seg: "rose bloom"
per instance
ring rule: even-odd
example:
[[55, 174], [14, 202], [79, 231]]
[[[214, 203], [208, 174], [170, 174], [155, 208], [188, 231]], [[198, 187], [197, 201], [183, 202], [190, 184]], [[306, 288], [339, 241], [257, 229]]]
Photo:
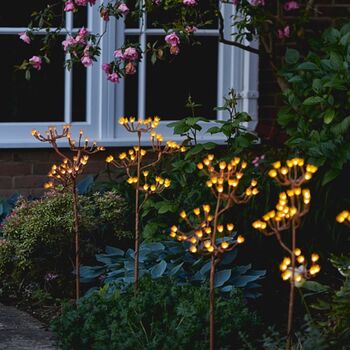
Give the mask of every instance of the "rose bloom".
[[121, 3], [118, 8], [118, 11], [124, 16], [125, 16], [129, 13], [129, 9], [127, 5], [125, 3]]
[[185, 31], [188, 33], [192, 33], [196, 32], [198, 28], [194, 26], [186, 26]]
[[114, 51], [114, 57], [122, 59], [124, 59], [124, 56], [121, 49], [118, 49]]
[[62, 42], [62, 44], [65, 52], [68, 48], [73, 45], [77, 44], [77, 41], [72, 36], [68, 36], [67, 39]]
[[81, 58], [81, 62], [86, 68], [92, 65], [93, 62], [91, 58], [89, 57], [91, 56], [85, 55]]
[[278, 38], [280, 39], [289, 38], [290, 36], [290, 28], [291, 27], [287, 26], [282, 29], [278, 29], [277, 34]]
[[265, 6], [265, 0], [250, 0], [250, 4], [253, 6], [258, 6], [262, 5], [260, 6]]
[[133, 63], [131, 62], [129, 62], [125, 67], [125, 73], [128, 75], [132, 75], [136, 73], [136, 69]]
[[107, 8], [102, 8], [100, 12], [100, 16], [102, 17], [104, 21], [109, 21], [110, 17], [109, 16], [109, 12]]
[[178, 46], [180, 44], [180, 40], [176, 33], [174, 31], [173, 33], [166, 35], [165, 38], [166, 43], [167, 43], [171, 46]]
[[178, 55], [180, 51], [180, 48], [177, 46], [171, 46], [170, 49], [170, 54], [174, 55]]
[[70, 1], [66, 1], [65, 4], [64, 11], [66, 12], [70, 12], [75, 10], [75, 6], [73, 1], [69, 0]]
[[33, 57], [29, 59], [30, 64], [32, 65], [34, 69], [40, 70], [41, 69], [42, 61], [41, 57], [37, 56], [31, 56]]
[[109, 74], [107, 78], [107, 80], [108, 80], [114, 83], [118, 83], [119, 81], [119, 75], [116, 73], [111, 73], [113, 74]]
[[107, 74], [111, 73], [110, 72], [111, 65], [107, 63], [104, 63], [102, 66], [102, 70]]
[[126, 48], [123, 55], [123, 59], [127, 60], [134, 61], [138, 59], [139, 55], [136, 49], [132, 47], [127, 47], [129, 48]]
[[31, 43], [31, 39], [30, 38], [27, 34], [26, 32], [21, 32], [23, 33], [19, 33], [19, 38], [24, 42], [27, 44], [30, 44]]
[[75, 0], [76, 5], [81, 6], [86, 6], [88, 2], [88, 0]]
[[197, 0], [183, 0], [183, 4], [189, 6], [193, 6], [197, 5]]
[[290, 11], [298, 9], [300, 6], [298, 2], [293, 0], [289, 1], [284, 4], [284, 10], [286, 11]]

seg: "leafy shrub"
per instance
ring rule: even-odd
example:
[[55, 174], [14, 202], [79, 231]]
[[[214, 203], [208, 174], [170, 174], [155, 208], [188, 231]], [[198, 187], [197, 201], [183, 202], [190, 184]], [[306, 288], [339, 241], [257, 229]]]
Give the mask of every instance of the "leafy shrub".
[[[50, 194], [43, 198], [36, 201], [20, 200], [10, 215], [5, 220], [2, 227], [3, 238], [0, 250], [0, 278], [3, 283], [13, 283], [16, 288], [22, 289], [28, 284], [38, 283], [42, 285], [49, 281], [58, 291], [65, 286], [63, 281], [69, 279], [72, 271], [73, 244], [71, 198], [70, 194]], [[95, 194], [88, 196], [79, 196], [82, 247], [81, 254], [85, 260], [94, 255], [99, 248], [110, 242], [114, 242], [118, 239], [129, 236], [125, 228], [126, 210], [126, 202], [118, 193], [107, 192], [103, 194]]]
[[[140, 276], [148, 274], [155, 279], [166, 276], [173, 277], [176, 282], [180, 284], [192, 284], [197, 285], [205, 283], [209, 279], [210, 263], [207, 259], [200, 258], [188, 252], [188, 244], [174, 241], [164, 241], [155, 243], [147, 243], [143, 242], [140, 247]], [[134, 281], [134, 252], [131, 248], [125, 252], [120, 249], [107, 246], [105, 254], [98, 254], [95, 259], [103, 265], [93, 266], [83, 266], [81, 269], [81, 281], [87, 283], [102, 284], [108, 284], [113, 288], [128, 285]], [[265, 270], [252, 270], [250, 264], [245, 266], [232, 266], [238, 252], [235, 250], [225, 254], [223, 259], [218, 266], [216, 275], [215, 286], [223, 292], [229, 292], [235, 287], [239, 287], [244, 288], [245, 296], [254, 298], [260, 295], [255, 289], [260, 285], [256, 283], [265, 275]]]
[[[86, 298], [81, 299], [77, 306], [69, 304], [65, 306], [61, 315], [52, 323], [52, 328], [58, 337], [63, 349], [97, 349], [101, 350], [136, 349], [191, 349], [195, 350], [208, 348], [208, 322], [208, 291], [206, 286], [197, 287], [189, 286], [178, 286], [170, 280], [163, 278], [156, 281], [144, 277], [140, 281], [139, 290], [136, 295], [132, 285], [123, 293], [116, 289], [112, 294], [105, 287]], [[216, 301], [217, 349], [242, 349], [246, 338], [258, 339], [261, 328], [257, 315], [249, 310], [239, 290], [234, 289], [227, 298], [218, 295]]]
[[350, 97], [349, 93], [350, 87], [350, 24], [346, 24], [339, 29], [330, 28], [324, 32], [322, 36], [314, 41], [312, 51], [302, 60], [297, 50], [288, 49], [285, 58], [286, 63], [281, 73], [291, 86], [284, 94], [284, 100], [288, 105], [279, 112], [278, 121], [286, 130], [289, 136], [288, 145], [304, 152], [317, 165], [327, 164], [327, 171], [322, 182], [327, 183], [339, 175], [344, 166], [349, 163], [350, 155]]

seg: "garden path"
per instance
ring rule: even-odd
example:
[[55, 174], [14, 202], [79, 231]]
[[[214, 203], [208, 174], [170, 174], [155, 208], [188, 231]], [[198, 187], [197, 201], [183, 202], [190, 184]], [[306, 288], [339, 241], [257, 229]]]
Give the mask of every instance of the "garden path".
[[0, 304], [0, 350], [57, 350], [57, 348], [50, 332], [45, 330], [45, 327], [37, 320], [33, 318], [28, 314], [18, 310], [14, 307]]

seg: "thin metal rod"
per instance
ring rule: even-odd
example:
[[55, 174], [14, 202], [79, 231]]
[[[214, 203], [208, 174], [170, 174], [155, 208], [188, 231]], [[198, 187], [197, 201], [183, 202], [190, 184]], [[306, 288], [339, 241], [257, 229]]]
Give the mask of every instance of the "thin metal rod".
[[286, 346], [286, 350], [290, 350], [292, 349], [293, 339], [293, 322], [294, 310], [295, 288], [295, 254], [294, 254], [296, 247], [296, 228], [294, 220], [292, 220], [292, 251], [291, 258], [292, 274], [290, 282], [290, 293], [289, 297], [288, 316], [287, 340]]
[[140, 186], [141, 164], [141, 133], [139, 130], [138, 135], [138, 139], [137, 172], [137, 180], [135, 197], [135, 241], [134, 264], [134, 285], [135, 293], [138, 289], [139, 271], [139, 255], [140, 233], [140, 224], [139, 220], [140, 212], [139, 195], [140, 197]]
[[78, 206], [78, 202], [76, 185], [76, 181], [74, 178], [72, 185], [73, 202], [72, 200], [73, 208], [73, 224], [75, 240], [75, 278], [76, 300], [77, 302], [80, 297], [80, 250], [79, 229], [79, 223]]

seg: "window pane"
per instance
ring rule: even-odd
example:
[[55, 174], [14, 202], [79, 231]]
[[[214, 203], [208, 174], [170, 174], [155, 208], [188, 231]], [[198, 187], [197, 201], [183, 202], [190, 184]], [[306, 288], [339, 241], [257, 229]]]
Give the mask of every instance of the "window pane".
[[147, 115], [159, 115], [162, 119], [171, 120], [180, 119], [189, 115], [189, 110], [185, 106], [188, 96], [191, 95], [193, 100], [197, 103], [203, 105], [198, 112], [202, 116], [212, 119], [216, 119], [216, 112], [212, 110], [217, 104], [217, 87], [218, 45], [217, 38], [213, 37], [208, 37], [204, 38], [200, 38], [202, 45], [190, 47], [183, 46], [179, 55], [173, 58], [171, 62], [158, 62], [154, 65], [147, 58], [146, 107]]
[[28, 58], [38, 53], [38, 45], [34, 43], [29, 46], [23, 43], [17, 36], [4, 35], [0, 35], [0, 46], [6, 48], [6, 54], [0, 56], [0, 73], [2, 88], [2, 92], [0, 95], [0, 122], [16, 122], [63, 121], [64, 101], [64, 71], [63, 64], [64, 60], [63, 51], [59, 42], [53, 50], [53, 59], [51, 65], [43, 64], [41, 71], [33, 72], [31, 81], [25, 80], [23, 71], [14, 71], [14, 65], [22, 62], [24, 58]]
[[123, 78], [125, 82], [124, 107], [124, 115], [127, 116], [137, 116], [138, 108], [138, 74], [136, 74], [131, 76], [130, 75]]
[[[87, 26], [87, 12], [88, 7], [78, 7], [78, 12], [74, 13], [73, 16], [73, 24], [74, 28], [88, 27]], [[93, 8], [93, 11], [98, 11], [98, 10], [97, 6]]]
[[[132, 12], [135, 11], [135, 3], [137, 2], [130, 2], [129, 0], [128, 4], [127, 4], [130, 10], [130, 14], [128, 14], [125, 18], [125, 24], [126, 28], [139, 28], [140, 13], [136, 13]], [[119, 21], [122, 21], [124, 19], [119, 19]]]
[[86, 81], [87, 71], [85, 67], [80, 64], [76, 64], [73, 68], [73, 88], [72, 117], [72, 121], [75, 122], [82, 121], [86, 121]]
[[[154, 6], [154, 10], [148, 13], [148, 18], [147, 22], [148, 28], [158, 28], [165, 24], [168, 24], [174, 22], [174, 20], [178, 19], [179, 15], [178, 16], [179, 11], [169, 10], [165, 10], [160, 6]], [[186, 19], [192, 22], [191, 24], [196, 23], [206, 22], [210, 19], [212, 23], [208, 23], [204, 28], [217, 28], [218, 26], [216, 18], [209, 18], [209, 16], [213, 11], [217, 9], [217, 5], [212, 5], [216, 2], [212, 0], [210, 1], [199, 1], [196, 7], [199, 8], [199, 16]]]
[[[16, 4], [11, 1], [1, 1], [0, 22], [0, 27], [26, 27], [31, 20], [31, 14], [35, 11], [39, 12], [44, 9], [48, 5], [55, 5], [52, 9], [56, 14], [61, 15], [61, 5], [62, 3], [56, 0], [28, 0], [24, 1], [20, 1], [19, 5], [20, 7], [16, 9]], [[59, 25], [61, 19], [59, 16], [54, 24], [55, 26]]]

